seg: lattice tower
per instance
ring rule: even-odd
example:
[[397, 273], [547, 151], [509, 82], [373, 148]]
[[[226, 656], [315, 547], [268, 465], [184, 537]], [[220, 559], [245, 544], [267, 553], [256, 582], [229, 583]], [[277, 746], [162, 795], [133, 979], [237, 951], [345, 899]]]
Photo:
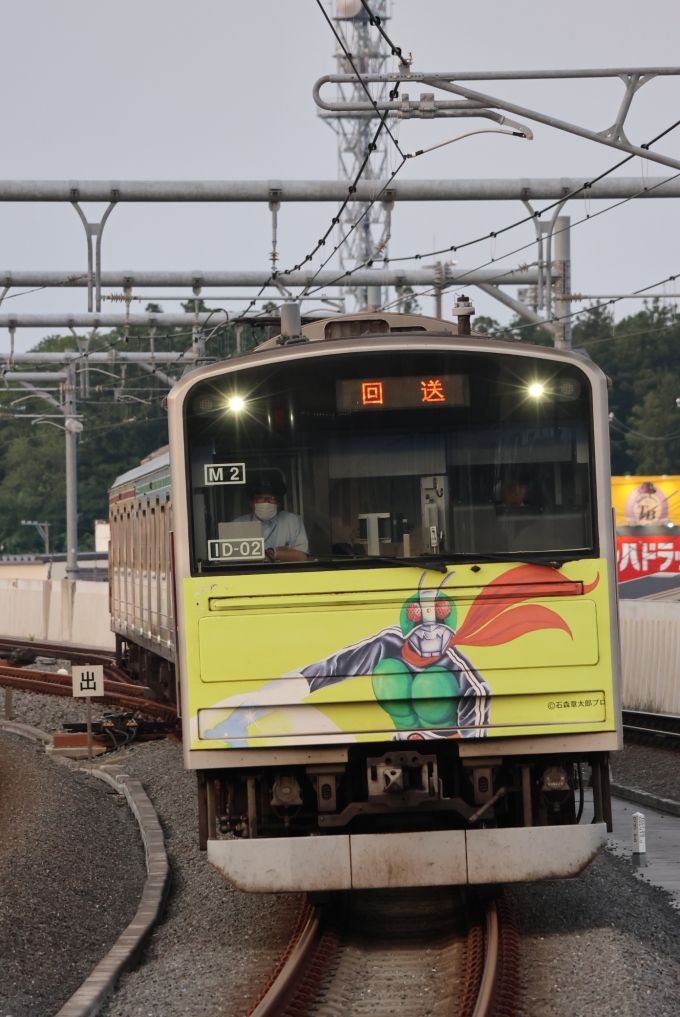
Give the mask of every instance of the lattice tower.
[[[358, 0], [335, 0], [335, 24], [359, 73], [388, 73], [391, 56], [387, 45], [378, 32], [371, 28], [366, 11]], [[338, 175], [341, 180], [354, 181], [376, 130], [379, 117], [374, 113], [340, 113], [322, 112], [322, 116], [338, 136]], [[382, 202], [376, 202], [339, 251], [340, 266], [346, 271], [373, 258], [386, 257], [389, 236], [390, 216]], [[386, 179], [389, 175], [388, 146], [392, 144], [387, 133], [383, 131], [362, 175], [362, 179]], [[365, 203], [353, 202], [348, 204], [338, 225], [338, 241], [368, 208]], [[360, 85], [338, 84], [338, 101], [366, 101], [366, 93]], [[347, 291], [359, 310], [367, 309], [369, 296], [367, 287], [357, 287]], [[375, 0], [371, 5], [373, 13], [385, 21], [390, 17], [391, 0]], [[353, 74], [353, 68], [338, 45], [335, 55], [338, 74]], [[370, 85], [374, 99], [387, 99], [389, 84]]]

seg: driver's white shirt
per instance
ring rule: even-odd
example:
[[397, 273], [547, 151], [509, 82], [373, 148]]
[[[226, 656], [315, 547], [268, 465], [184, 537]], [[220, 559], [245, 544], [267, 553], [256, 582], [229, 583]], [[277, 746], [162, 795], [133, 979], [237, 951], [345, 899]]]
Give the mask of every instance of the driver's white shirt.
[[264, 521], [259, 520], [252, 511], [237, 518], [233, 522], [260, 522], [265, 543], [265, 549], [284, 547], [298, 550], [308, 553], [309, 549], [309, 543], [302, 519], [299, 515], [281, 509], [272, 520]]

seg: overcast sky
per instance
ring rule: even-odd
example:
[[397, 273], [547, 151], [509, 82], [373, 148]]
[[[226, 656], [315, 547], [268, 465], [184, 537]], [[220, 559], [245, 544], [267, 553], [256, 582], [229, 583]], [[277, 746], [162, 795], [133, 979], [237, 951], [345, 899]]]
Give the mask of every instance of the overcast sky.
[[[334, 179], [337, 173], [336, 136], [319, 118], [310, 92], [317, 77], [335, 70], [333, 39], [315, 0], [192, 1], [4, 0], [3, 19], [1, 179]], [[389, 29], [396, 43], [414, 55], [414, 70], [451, 69], [477, 70], [660, 65], [678, 64], [678, 0], [572, 0], [569, 4], [532, 0], [479, 0], [473, 5], [446, 0], [396, 0]], [[270, 218], [266, 205], [127, 205], [114, 209], [103, 236], [104, 269], [264, 269], [269, 266]], [[573, 289], [585, 293], [629, 292], [680, 270], [678, 201], [633, 201], [572, 231]], [[534, 142], [483, 134], [414, 161], [404, 168], [403, 178], [500, 178], [595, 175], [617, 161], [610, 149], [534, 124]], [[84, 270], [86, 253], [82, 226], [70, 205], [18, 204], [0, 205], [1, 268]], [[397, 205], [393, 220], [392, 256], [462, 241], [504, 226], [522, 214], [520, 202]], [[624, 85], [614, 81], [494, 83], [478, 87], [599, 131], [613, 122]], [[680, 79], [656, 78], [637, 95], [626, 128], [631, 141], [642, 144], [680, 117]], [[293, 264], [305, 254], [335, 212], [331, 205], [284, 205], [279, 217], [281, 264]], [[80, 291], [40, 293], [5, 301], [2, 311], [85, 311], [86, 294]], [[410, 151], [457, 133], [444, 121], [407, 121], [400, 126], [402, 145]], [[474, 290], [476, 309], [507, 321], [510, 313], [490, 298]], [[487, 242], [458, 256], [461, 268], [473, 268], [489, 259]], [[530, 223], [497, 243], [496, 256], [534, 235]], [[661, 151], [680, 159], [680, 128], [659, 145]], [[643, 178], [637, 158], [621, 172]], [[583, 202], [570, 203], [572, 219], [583, 215]], [[36, 332], [22, 335], [20, 349], [37, 340]], [[651, 165], [651, 176], [673, 173]], [[432, 313], [432, 300], [424, 299], [424, 311]], [[524, 255], [502, 262], [510, 268]], [[444, 297], [447, 317], [453, 299]], [[627, 302], [624, 313], [639, 305]]]

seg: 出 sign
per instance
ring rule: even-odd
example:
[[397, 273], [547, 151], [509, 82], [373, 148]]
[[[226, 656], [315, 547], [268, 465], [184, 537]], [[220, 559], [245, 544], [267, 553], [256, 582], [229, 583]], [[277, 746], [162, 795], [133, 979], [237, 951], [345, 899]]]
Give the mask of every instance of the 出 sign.
[[102, 697], [104, 694], [104, 686], [103, 665], [96, 665], [87, 664], [80, 666], [74, 666], [72, 669], [72, 693], [74, 697]]

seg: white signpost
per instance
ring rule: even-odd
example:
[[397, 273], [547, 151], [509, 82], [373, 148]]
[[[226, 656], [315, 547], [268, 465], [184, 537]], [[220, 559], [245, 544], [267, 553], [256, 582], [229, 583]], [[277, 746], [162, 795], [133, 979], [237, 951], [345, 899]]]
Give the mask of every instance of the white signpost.
[[633, 864], [644, 867], [646, 864], [646, 847], [645, 816], [640, 812], [635, 812], [632, 817], [633, 860]]
[[72, 693], [75, 698], [87, 698], [87, 735], [88, 759], [91, 763], [93, 757], [92, 750], [92, 716], [91, 701], [93, 697], [102, 697], [104, 693], [104, 686], [103, 665], [92, 665], [87, 664], [72, 667]]

